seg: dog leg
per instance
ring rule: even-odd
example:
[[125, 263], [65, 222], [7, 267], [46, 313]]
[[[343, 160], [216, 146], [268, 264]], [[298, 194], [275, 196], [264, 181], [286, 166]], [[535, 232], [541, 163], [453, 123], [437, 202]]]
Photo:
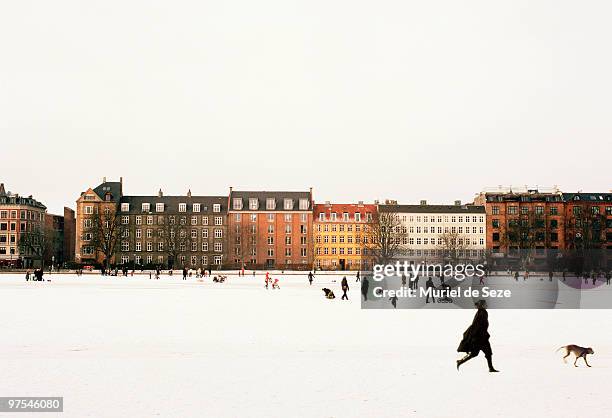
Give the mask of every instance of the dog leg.
[[586, 354], [583, 358], [585, 362], [588, 367], [592, 367], [588, 364], [586, 356]]

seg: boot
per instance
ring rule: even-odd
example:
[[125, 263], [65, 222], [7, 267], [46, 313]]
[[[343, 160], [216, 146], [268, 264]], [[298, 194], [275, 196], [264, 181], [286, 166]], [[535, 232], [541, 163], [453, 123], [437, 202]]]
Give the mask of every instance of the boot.
[[492, 356], [488, 356], [487, 359], [488, 366], [489, 368], [489, 372], [499, 372], [493, 367], [492, 360]]
[[456, 361], [457, 366], [457, 370], [459, 370], [460, 365], [461, 365], [466, 362], [473, 357], [472, 355], [468, 353], [465, 357]]

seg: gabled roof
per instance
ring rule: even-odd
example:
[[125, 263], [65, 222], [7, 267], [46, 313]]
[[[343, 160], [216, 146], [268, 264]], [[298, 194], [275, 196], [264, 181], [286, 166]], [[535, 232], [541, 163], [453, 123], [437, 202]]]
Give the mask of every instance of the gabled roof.
[[104, 201], [106, 200], [106, 195], [110, 193], [111, 197], [111, 201], [119, 201], [122, 195], [122, 184], [119, 182], [104, 182], [92, 190]]

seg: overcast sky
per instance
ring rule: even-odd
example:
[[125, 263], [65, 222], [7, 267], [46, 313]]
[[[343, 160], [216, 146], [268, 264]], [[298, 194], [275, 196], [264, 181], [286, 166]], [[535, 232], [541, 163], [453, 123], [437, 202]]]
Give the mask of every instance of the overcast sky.
[[65, 205], [73, 207], [80, 192], [102, 180], [124, 178], [124, 193], [153, 195], [161, 186], [167, 194], [226, 194], [230, 185], [247, 189], [314, 189], [316, 200], [341, 202], [393, 198], [408, 204], [427, 198], [432, 204], [471, 199], [481, 188], [502, 185], [558, 185], [568, 191], [607, 191], [611, 189], [612, 59], [610, 53], [612, 3], [608, 1], [409, 1], [308, 0], [180, 1], [1, 1], [0, 5], [0, 179], [10, 191], [34, 195], [56, 213]]

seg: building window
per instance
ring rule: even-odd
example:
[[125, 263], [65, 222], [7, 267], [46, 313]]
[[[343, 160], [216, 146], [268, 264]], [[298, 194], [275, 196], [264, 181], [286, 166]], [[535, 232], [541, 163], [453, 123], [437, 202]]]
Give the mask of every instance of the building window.
[[200, 203], [194, 203], [192, 209], [193, 212], [200, 212], [201, 208], [201, 207]]
[[288, 198], [284, 199], [284, 204], [283, 206], [285, 210], [293, 210], [293, 208], [294, 204], [293, 199], [289, 199]]
[[122, 203], [121, 206], [121, 211], [124, 212], [128, 212], [129, 210], [129, 203]]
[[221, 242], [215, 242], [214, 245], [214, 251], [217, 252], [222, 252], [223, 247]]
[[236, 210], [242, 210], [242, 199], [240, 198], [234, 198], [233, 201], [233, 209]]
[[150, 203], [142, 203], [141, 207], [141, 211], [144, 212], [149, 212], [150, 210]]
[[221, 229], [215, 229], [214, 232], [214, 237], [218, 239], [223, 238], [223, 230]]
[[258, 208], [258, 199], [254, 198], [249, 198], [249, 209], [252, 210], [257, 210]]
[[214, 224], [217, 226], [223, 225], [223, 218], [220, 216], [216, 216], [214, 219]]
[[157, 203], [156, 206], [156, 212], [164, 212], [164, 204], [162, 203]]
[[319, 221], [324, 222], [326, 219], [325, 213], [319, 213]]
[[221, 205], [219, 204], [213, 204], [213, 211], [214, 213], [218, 213], [221, 212]]
[[187, 208], [187, 207], [186, 203], [179, 203], [179, 212], [186, 212]]
[[266, 209], [269, 210], [275, 210], [276, 206], [276, 202], [274, 198], [267, 198], [266, 201]]

